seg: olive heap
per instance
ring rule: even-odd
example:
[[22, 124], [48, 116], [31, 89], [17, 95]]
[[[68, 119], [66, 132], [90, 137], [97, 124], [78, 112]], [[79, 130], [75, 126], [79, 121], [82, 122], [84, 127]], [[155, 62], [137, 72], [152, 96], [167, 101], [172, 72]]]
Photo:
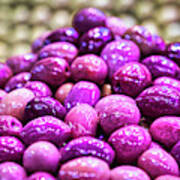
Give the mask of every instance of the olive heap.
[[7, 59], [6, 63], [0, 63], [0, 180], [128, 180], [180, 180], [179, 174], [180, 154], [180, 41], [168, 44], [160, 37], [151, 33], [143, 27], [138, 25], [128, 28], [124, 24], [121, 19], [114, 17], [109, 17], [96, 8], [84, 8], [77, 12], [73, 18], [72, 27], [64, 27], [44, 34], [32, 43], [32, 52], [26, 54], [14, 56]]

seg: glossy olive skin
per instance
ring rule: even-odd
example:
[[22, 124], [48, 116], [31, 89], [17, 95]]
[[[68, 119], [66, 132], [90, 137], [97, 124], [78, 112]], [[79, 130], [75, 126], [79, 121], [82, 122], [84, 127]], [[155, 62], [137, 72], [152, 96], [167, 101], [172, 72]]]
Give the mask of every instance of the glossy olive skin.
[[175, 160], [171, 155], [161, 148], [152, 148], [148, 150], [147, 150], [139, 157], [138, 162], [138, 167], [142, 168], [145, 171], [154, 179], [155, 178], [162, 175], [166, 175], [166, 174], [178, 176], [179, 175], [179, 171], [177, 162]]
[[149, 130], [152, 136], [155, 141], [159, 142], [169, 148], [170, 147], [171, 147], [179, 141], [180, 139], [179, 131], [180, 127], [180, 118], [175, 116], [164, 116], [155, 120], [151, 125]]
[[151, 137], [147, 130], [144, 128], [140, 126], [134, 125], [130, 125], [121, 128], [112, 133], [108, 140], [108, 141], [114, 148], [116, 152], [116, 159], [119, 164], [123, 163], [127, 163], [129, 164], [134, 163], [141, 154], [142, 153], [147, 149], [151, 143]]
[[147, 66], [147, 67], [151, 73], [153, 77], [154, 78], [162, 76], [167, 76], [176, 78], [179, 74], [180, 73], [180, 69], [177, 64], [170, 59], [164, 56], [158, 55], [153, 55], [151, 56], [150, 56], [142, 60], [142, 63]]
[[103, 84], [107, 75], [108, 71], [107, 65], [106, 64], [103, 59], [97, 56], [92, 54], [87, 54], [89, 55], [84, 55], [79, 57], [75, 59], [71, 65], [71, 67], [70, 69], [72, 78], [76, 81], [83, 80], [87, 80], [92, 81], [98, 84]]
[[113, 40], [113, 36], [111, 32], [108, 28], [104, 27], [96, 27], [92, 29], [91, 29], [87, 32], [83, 34], [79, 41], [79, 50], [81, 54], [89, 54], [87, 53], [99, 54], [104, 46], [109, 42], [112, 40]]
[[9, 92], [15, 89], [24, 87], [25, 84], [29, 81], [30, 81], [31, 77], [31, 73], [27, 72], [22, 72], [10, 78], [8, 82], [6, 83], [5, 88], [4, 88], [6, 92]]
[[180, 177], [171, 175], [163, 175], [158, 177], [154, 180], [180, 180]]
[[61, 119], [65, 116], [66, 112], [66, 110], [60, 102], [55, 99], [51, 97], [35, 97], [35, 98], [28, 102], [28, 103], [25, 108], [24, 114], [24, 118], [27, 120], [32, 120], [32, 119], [46, 115], [51, 115], [60, 119]]
[[79, 37], [79, 35], [77, 31], [72, 27], [62, 27], [64, 28], [60, 28], [53, 31], [46, 37], [44, 41], [44, 45], [46, 45], [56, 42], [71, 42], [69, 43], [77, 44]]
[[71, 127], [72, 136], [75, 138], [83, 136], [95, 136], [96, 134], [97, 126], [99, 121], [97, 113], [94, 108], [87, 104], [82, 104], [81, 102], [81, 104], [74, 106], [67, 114], [65, 118], [65, 122]]
[[42, 116], [31, 121], [24, 126], [21, 132], [21, 138], [25, 143], [26, 144], [31, 144], [37, 141], [43, 140], [50, 141], [60, 146], [71, 137], [71, 131], [69, 126], [59, 119], [56, 118], [52, 116]]
[[3, 162], [5, 163], [1, 163], [0, 166], [0, 179], [5, 180], [25, 180], [27, 176], [26, 177], [26, 172], [24, 168], [18, 164], [13, 162]]
[[32, 174], [30, 174], [32, 175], [28, 177], [27, 180], [43, 180], [41, 179], [46, 180], [56, 180], [55, 177], [54, 177], [50, 174], [46, 172], [37, 172]]
[[115, 157], [115, 153], [114, 151], [109, 144], [105, 142], [92, 137], [88, 137], [82, 137], [72, 140], [61, 149], [60, 148], [61, 157], [61, 161], [63, 162], [79, 157], [84, 156], [88, 156], [86, 155], [97, 157], [104, 160], [109, 164], [111, 164], [113, 161]]
[[74, 59], [77, 55], [78, 53], [78, 49], [75, 47], [76, 46], [68, 42], [56, 42], [51, 44], [50, 44], [41, 49], [38, 54], [38, 58], [39, 60], [51, 57], [58, 57], [64, 59], [70, 64]]
[[137, 180], [150, 180], [150, 177], [147, 175], [148, 174], [139, 168], [134, 166], [126, 165], [121, 165], [123, 166], [119, 166], [111, 170], [111, 178], [109, 179], [114, 180], [126, 180], [130, 179]]
[[65, 106], [67, 110], [69, 110], [76, 105], [82, 103], [86, 103], [92, 106], [94, 106], [96, 102], [97, 102], [100, 97], [100, 91], [97, 85], [91, 82], [85, 81], [80, 81], [74, 85], [72, 89], [69, 93], [65, 100]]
[[50, 57], [52, 58], [47, 58], [40, 61], [35, 64], [31, 70], [32, 78], [32, 80], [35, 80], [42, 81], [50, 85], [51, 86], [56, 87], [60, 85], [68, 79], [70, 75], [69, 70], [69, 66], [65, 60], [61, 58], [56, 58]]
[[40, 81], [28, 81], [24, 86], [24, 88], [30, 89], [34, 94], [36, 97], [47, 96], [52, 96], [52, 92], [50, 88], [49, 89], [48, 85]]
[[122, 66], [128, 62], [130, 62], [139, 61], [140, 55], [140, 51], [138, 47], [134, 42], [127, 40], [122, 39], [120, 40], [116, 40], [109, 43], [104, 47], [101, 53], [101, 56], [107, 64], [108, 66], [109, 74], [109, 78], [111, 79], [113, 74]]
[[21, 131], [23, 127], [21, 122], [16, 118], [12, 116], [6, 115], [0, 115], [0, 135], [9, 136], [10, 135], [15, 136], [19, 136]]
[[88, 30], [98, 26], [102, 26], [105, 25], [105, 21], [106, 17], [104, 13], [98, 9], [94, 8], [84, 8], [82, 9], [76, 13], [73, 19], [72, 24], [75, 29], [80, 33], [83, 33], [88, 31]]
[[3, 100], [3, 97], [7, 95], [7, 94], [4, 90], [0, 89], [0, 102], [2, 98]]
[[127, 28], [127, 27], [121, 19], [117, 17], [113, 16], [109, 16], [108, 18], [107, 16], [105, 23], [106, 27], [110, 29], [113, 34], [113, 35], [117, 36], [121, 36], [126, 32]]
[[18, 139], [12, 136], [1, 136], [0, 139], [0, 162], [7, 161], [20, 161], [25, 149], [25, 148], [21, 141]]
[[171, 151], [171, 155], [175, 158], [176, 162], [180, 165], [180, 155], [179, 157], [180, 151], [180, 141], [179, 141], [172, 147]]
[[7, 81], [11, 78], [13, 74], [11, 69], [5, 64], [0, 62], [0, 88], [3, 88]]
[[158, 117], [166, 115], [175, 115], [180, 113], [180, 108], [179, 110], [180, 104], [180, 94], [178, 90], [170, 86], [165, 85], [167, 86], [156, 85], [148, 88], [143, 91], [142, 92], [136, 99], [137, 104], [139, 107], [143, 115], [155, 118], [156, 117]]
[[6, 63], [12, 70], [14, 74], [16, 74], [22, 72], [26, 72], [30, 71], [32, 67], [37, 60], [37, 55], [32, 53], [28, 53], [26, 54], [25, 54], [13, 56], [7, 59]]
[[110, 176], [110, 170], [107, 163], [104, 161], [94, 157], [89, 156], [85, 157], [82, 157], [71, 160], [66, 163], [62, 165], [59, 171], [59, 180], [87, 180], [93, 179], [91, 180], [109, 180]]
[[56, 171], [58, 167], [60, 156], [59, 152], [56, 146], [49, 142], [45, 141], [38, 141], [38, 142], [31, 144], [25, 151], [23, 157], [23, 164], [27, 171], [30, 172], [44, 171], [49, 172], [56, 172]]
[[166, 52], [167, 56], [171, 59], [174, 59], [179, 65], [180, 63], [180, 42], [175, 42], [168, 44], [166, 48]]
[[151, 74], [147, 67], [140, 63], [134, 62], [130, 62], [132, 63], [128, 63], [123, 66], [116, 71], [113, 76], [112, 81], [113, 88], [116, 93], [123, 93], [133, 97], [137, 96], [141, 91], [151, 84], [151, 80], [152, 80]]

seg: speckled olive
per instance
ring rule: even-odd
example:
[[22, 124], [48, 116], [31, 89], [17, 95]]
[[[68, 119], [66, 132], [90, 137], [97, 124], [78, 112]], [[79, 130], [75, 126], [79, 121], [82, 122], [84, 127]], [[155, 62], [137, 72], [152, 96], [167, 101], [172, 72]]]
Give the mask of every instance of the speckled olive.
[[88, 156], [86, 155], [97, 157], [101, 159], [106, 161], [110, 165], [113, 161], [115, 157], [115, 153], [111, 146], [107, 143], [105, 142], [92, 137], [88, 137], [88, 136], [86, 137], [82, 137], [72, 140], [60, 150], [61, 157], [61, 161], [63, 162], [79, 157], [84, 156]]
[[42, 81], [54, 87], [56, 87], [60, 85], [68, 79], [70, 75], [69, 68], [69, 66], [65, 60], [61, 58], [56, 58], [50, 57], [52, 58], [47, 58], [40, 61], [35, 64], [31, 70], [32, 78], [32, 80], [35, 80]]
[[67, 114], [65, 118], [65, 122], [71, 127], [72, 134], [74, 138], [83, 136], [87, 135], [94, 136], [96, 135], [97, 126], [99, 121], [97, 113], [94, 108], [87, 104], [79, 104], [71, 109]]
[[20, 161], [25, 149], [25, 148], [21, 141], [18, 139], [12, 136], [0, 136], [0, 162], [5, 161]]
[[106, 64], [102, 58], [92, 54], [87, 54], [89, 55], [84, 55], [76, 58], [71, 65], [71, 70], [70, 68], [72, 78], [76, 81], [83, 80], [87, 80], [92, 81], [99, 84], [105, 83], [104, 82], [108, 72], [108, 69]]
[[147, 150], [139, 157], [138, 162], [138, 166], [148, 173], [153, 179], [159, 176], [168, 174], [171, 175], [179, 175], [179, 172], [178, 165], [175, 160], [171, 155], [161, 148], [152, 148], [148, 150]]
[[136, 101], [143, 115], [151, 117], [157, 117], [167, 115], [175, 115], [180, 113], [180, 94], [178, 90], [170, 86], [167, 86], [157, 85], [148, 88], [143, 91], [142, 92], [136, 99]]
[[79, 41], [79, 50], [81, 54], [93, 53], [94, 54], [99, 54], [104, 46], [109, 42], [112, 40], [113, 40], [113, 36], [111, 32], [108, 28], [104, 27], [96, 27], [92, 29], [91, 29], [87, 32], [83, 34]]
[[180, 180], [180, 177], [171, 175], [163, 175], [158, 177], [154, 180]]
[[25, 54], [13, 56], [7, 59], [6, 63], [12, 70], [14, 74], [16, 74], [22, 72], [26, 72], [30, 71], [32, 67], [37, 60], [37, 55], [32, 53], [28, 53], [26, 54]]
[[31, 144], [25, 151], [23, 157], [23, 164], [27, 171], [30, 172], [40, 171], [55, 172], [57, 170], [60, 158], [60, 154], [56, 146], [49, 142], [43, 141], [38, 141], [38, 142]]
[[105, 25], [105, 21], [106, 17], [104, 13], [98, 9], [94, 8], [84, 8], [82, 9], [76, 13], [73, 19], [72, 24], [75, 29], [80, 33], [83, 33], [88, 31], [88, 30], [98, 26], [102, 26]]
[[46, 172], [37, 172], [32, 174], [26, 179], [29, 180], [55, 180], [57, 179], [50, 174]]
[[22, 121], [23, 121], [24, 110], [28, 102], [34, 98], [34, 96], [33, 92], [25, 88], [22, 88], [14, 90], [8, 94], [1, 100], [0, 105], [0, 115], [10, 115], [15, 117]]
[[31, 77], [31, 73], [27, 72], [22, 72], [10, 78], [8, 82], [6, 83], [5, 88], [4, 88], [6, 92], [9, 92], [15, 89], [24, 87], [25, 84], [29, 81], [30, 81]]
[[110, 176], [110, 170], [107, 163], [104, 161], [100, 159], [93, 157], [89, 156], [87, 157], [82, 157], [69, 161], [61, 166], [60, 170], [59, 171], [59, 180], [99, 180], [109, 180]]
[[105, 23], [106, 27], [110, 29], [113, 34], [113, 35], [117, 36], [121, 36], [126, 32], [127, 28], [127, 27], [123, 21], [119, 18], [114, 16], [109, 16], [108, 18], [107, 16]]
[[51, 97], [35, 97], [35, 98], [28, 102], [28, 103], [25, 108], [24, 114], [24, 118], [27, 120], [29, 120], [46, 115], [51, 115], [60, 119], [61, 119], [65, 116], [66, 112], [66, 110], [61, 103], [57, 100]]
[[78, 42], [79, 35], [77, 31], [72, 27], [62, 27], [64, 28], [60, 28], [53, 31], [46, 37], [44, 41], [44, 45], [46, 45], [56, 42], [69, 42], [75, 44]]
[[5, 163], [1, 163], [0, 166], [0, 179], [3, 180], [25, 180], [27, 176], [26, 177], [26, 172], [24, 168], [18, 164], [13, 162], [3, 162]]
[[3, 88], [7, 81], [11, 78], [13, 74], [11, 69], [5, 64], [0, 62], [0, 88]]
[[180, 63], [180, 42], [173, 42], [169, 44], [168, 44], [166, 49], [166, 53], [167, 55], [170, 59], [174, 59], [179, 65]]
[[19, 136], [22, 129], [22, 123], [16, 118], [12, 116], [6, 115], [0, 115], [0, 135], [4, 135], [4, 136], [6, 135]]
[[172, 147], [171, 152], [172, 156], [173, 156], [179, 165], [180, 165], [180, 141], [179, 141]]
[[115, 168], [111, 170], [111, 173], [110, 180], [150, 180], [150, 178], [147, 173], [140, 169], [140, 168], [134, 166], [126, 165], [122, 165], [124, 166], [120, 166]]
[[164, 145], [168, 147], [170, 147], [179, 141], [180, 141], [180, 117], [170, 116], [164, 116], [155, 120], [151, 125], [149, 130], [154, 140], [159, 142]]
[[59, 119], [56, 118], [52, 116], [42, 116], [31, 121], [24, 126], [21, 132], [21, 137], [25, 144], [31, 144], [37, 141], [42, 140], [50, 141], [60, 146], [71, 137], [71, 131], [69, 126]]
[[150, 71], [152, 75], [154, 78], [162, 76], [168, 76], [176, 78], [180, 72], [180, 69], [177, 64], [170, 59], [164, 56], [158, 55], [153, 55], [151, 56], [150, 56], [142, 60], [142, 63], [145, 64]]
[[109, 74], [110, 79], [114, 73], [115, 72], [122, 66], [128, 62], [139, 61], [140, 55], [140, 51], [138, 47], [134, 42], [127, 40], [122, 39], [120, 40], [116, 40], [109, 43], [104, 47], [101, 53], [101, 56], [107, 64], [108, 66]]
[[152, 80], [151, 74], [147, 67], [140, 63], [134, 62], [130, 62], [121, 67], [115, 72], [113, 76], [112, 81], [113, 88], [116, 93], [123, 93], [134, 97], [138, 95], [141, 91], [151, 84], [151, 80]]
[[55, 94], [55, 98], [59, 101], [64, 104], [64, 102], [67, 96], [71, 90], [74, 84], [72, 83], [64, 83], [64, 84], [60, 86], [57, 90]]
[[24, 88], [30, 89], [34, 94], [36, 97], [47, 96], [52, 96], [52, 94], [51, 90], [48, 86], [48, 85], [40, 81], [28, 81], [24, 86]]
[[134, 125], [128, 125], [130, 126], [123, 127], [112, 133], [108, 141], [111, 145], [112, 144], [116, 152], [116, 159], [119, 164], [122, 163], [126, 163], [131, 164], [129, 163], [134, 163], [141, 154], [142, 153], [147, 149], [151, 143], [151, 137], [147, 130], [144, 128], [140, 126]]
[[0, 100], [1, 102], [1, 98], [2, 100], [7, 94], [4, 90], [0, 89]]
[[71, 110], [70, 109], [78, 104], [82, 103], [86, 103], [92, 106], [94, 106], [100, 97], [100, 90], [97, 85], [91, 82], [85, 81], [79, 81], [74, 85], [72, 89], [67, 96], [65, 100], [65, 106], [67, 110]]
[[57, 57], [65, 59], [67, 62], [68, 63], [70, 64], [74, 59], [77, 55], [78, 53], [78, 49], [75, 47], [76, 46], [68, 42], [55, 42], [57, 43], [53, 43], [48, 45], [41, 49], [39, 53], [38, 54], [38, 58], [40, 59], [44, 59], [50, 57]]

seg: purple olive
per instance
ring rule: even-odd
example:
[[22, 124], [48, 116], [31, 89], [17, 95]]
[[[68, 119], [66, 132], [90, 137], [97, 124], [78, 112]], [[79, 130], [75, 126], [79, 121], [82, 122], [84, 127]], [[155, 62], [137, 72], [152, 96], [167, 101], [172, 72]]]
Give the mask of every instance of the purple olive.
[[146, 58], [141, 62], [146, 65], [149, 70], [154, 78], [162, 76], [168, 76], [176, 78], [180, 72], [180, 69], [177, 64], [170, 59], [164, 56], [158, 55], [154, 55], [150, 56]]
[[48, 85], [40, 81], [28, 81], [24, 86], [24, 88], [30, 89], [34, 94], [36, 97], [47, 96], [52, 96], [52, 94], [51, 90], [48, 86]]
[[65, 60], [61, 58], [56, 58], [50, 57], [52, 58], [47, 58], [40, 61], [35, 64], [31, 70], [32, 78], [34, 80], [42, 81], [50, 85], [51, 86], [56, 87], [60, 85], [68, 79], [70, 75], [69, 68], [69, 66]]
[[3, 180], [25, 180], [27, 176], [26, 177], [26, 172], [24, 168], [18, 164], [13, 162], [3, 162], [5, 163], [1, 163], [0, 166], [0, 179]]
[[113, 76], [112, 81], [113, 88], [116, 93], [123, 93], [134, 97], [138, 95], [142, 90], [151, 84], [151, 80], [152, 80], [151, 74], [147, 67], [140, 63], [134, 62], [130, 62], [121, 67], [115, 72]]
[[55, 42], [57, 43], [53, 43], [46, 46], [39, 51], [38, 55], [38, 59], [43, 59], [51, 57], [56, 57], [64, 59], [68, 62], [67, 63], [71, 64], [71, 63], [77, 55], [78, 53], [78, 49], [75, 47], [76, 46], [68, 42]]
[[79, 36], [78, 32], [72, 27], [62, 27], [64, 28], [60, 28], [53, 31], [46, 37], [44, 41], [44, 45], [46, 45], [56, 42], [69, 42], [73, 44], [77, 44]]
[[31, 121], [24, 126], [21, 132], [21, 137], [25, 144], [31, 144], [37, 141], [43, 140], [50, 141], [60, 146], [71, 137], [71, 131], [69, 126], [59, 119], [56, 118], [52, 116], [42, 116]]
[[104, 27], [96, 27], [92, 29], [91, 29], [87, 32], [83, 34], [79, 41], [79, 50], [81, 54], [93, 53], [94, 54], [99, 54], [104, 46], [113, 39], [112, 33], [111, 32], [108, 28]]
[[86, 103], [92, 106], [94, 106], [96, 102], [97, 102], [100, 97], [100, 90], [96, 84], [86, 81], [79, 81], [79, 82], [75, 84], [69, 93], [65, 100], [65, 106], [67, 110], [69, 110], [76, 105], [82, 103]]
[[7, 135], [9, 136], [10, 135], [15, 136], [19, 136], [21, 131], [23, 127], [22, 128], [22, 123], [16, 118], [12, 116], [6, 115], [0, 115], [0, 135], [7, 136]]
[[158, 177], [154, 180], [180, 180], [180, 177], [171, 175], [163, 175]]
[[0, 88], [3, 88], [7, 81], [11, 78], [13, 74], [11, 69], [5, 64], [0, 62]]
[[180, 94], [178, 90], [170, 86], [165, 86], [157, 85], [148, 88], [143, 91], [142, 92], [136, 99], [136, 101], [143, 115], [151, 117], [157, 117], [167, 115], [175, 115], [180, 113]]
[[23, 164], [26, 169], [28, 172], [43, 171], [52, 172], [56, 172], [56, 171], [58, 167], [60, 158], [60, 154], [56, 146], [49, 142], [43, 141], [38, 141], [38, 142], [31, 144], [25, 151], [23, 157]]
[[65, 116], [66, 112], [66, 110], [61, 103], [57, 100], [51, 97], [36, 97], [29, 101], [25, 108], [24, 114], [24, 118], [27, 120], [32, 120], [32, 119], [46, 115], [51, 115], [60, 119], [61, 119]]
[[22, 72], [26, 72], [30, 71], [32, 67], [37, 60], [37, 55], [32, 53], [28, 53], [26, 54], [13, 56], [7, 59], [6, 63], [12, 70], [14, 74], [16, 74]]
[[30, 81], [31, 77], [31, 73], [27, 72], [22, 72], [10, 78], [8, 82], [6, 83], [5, 88], [4, 88], [6, 92], [9, 92], [15, 89], [24, 87], [25, 84], [29, 81]]
[[5, 161], [20, 161], [25, 149], [25, 148], [21, 141], [18, 139], [12, 136], [0, 136], [0, 162]]
[[180, 63], [180, 42], [175, 42], [168, 44], [168, 45], [166, 49], [166, 53], [167, 55], [170, 59], [174, 59], [179, 65]]
[[173, 147], [171, 150], [171, 153], [172, 155], [180, 166], [180, 139]]
[[109, 69], [109, 77], [111, 78], [114, 73], [122, 66], [128, 62], [130, 62], [139, 61], [140, 55], [140, 51], [138, 47], [134, 42], [127, 40], [121, 39], [123, 40], [116, 40], [109, 43], [105, 46], [101, 53], [101, 56], [107, 64]]
[[46, 172], [37, 172], [33, 174], [30, 174], [32, 175], [28, 177], [27, 180], [56, 180], [55, 177], [54, 177], [50, 174]]
[[116, 152], [116, 159], [118, 163], [131, 163], [135, 162], [140, 155], [147, 149], [151, 143], [151, 137], [147, 130], [144, 128], [140, 126], [134, 125], [128, 125], [130, 126], [123, 127], [119, 129], [112, 134], [111, 135], [108, 141], [111, 145], [112, 144]]
[[87, 54], [89, 55], [84, 55], [76, 58], [71, 65], [71, 74], [72, 78], [76, 81], [83, 80], [87, 80], [92, 81], [99, 84], [103, 84], [107, 75], [108, 71], [107, 66], [103, 59], [102, 58], [92, 54]]
[[105, 25], [105, 21], [106, 17], [104, 13], [98, 9], [94, 8], [84, 8], [82, 9], [76, 13], [73, 19], [72, 25], [79, 33], [83, 33], [88, 31], [88, 30], [98, 26], [103, 26]]

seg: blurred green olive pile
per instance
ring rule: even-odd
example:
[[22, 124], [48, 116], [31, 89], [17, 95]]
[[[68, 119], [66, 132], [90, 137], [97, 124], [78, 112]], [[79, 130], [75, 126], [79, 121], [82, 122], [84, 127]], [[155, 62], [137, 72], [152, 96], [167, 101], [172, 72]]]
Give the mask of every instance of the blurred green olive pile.
[[144, 26], [153, 32], [163, 36], [166, 41], [180, 41], [180, 0], [0, 0], [0, 61], [4, 61], [8, 57], [13, 55], [18, 54], [24, 53], [30, 51], [30, 43], [38, 36], [44, 32], [64, 26], [68, 26], [71, 25], [71, 20], [74, 13], [80, 8], [90, 6], [97, 7], [103, 10], [109, 15], [113, 15], [121, 17], [127, 25], [127, 26], [131, 26], [135, 24], [139, 24]]

